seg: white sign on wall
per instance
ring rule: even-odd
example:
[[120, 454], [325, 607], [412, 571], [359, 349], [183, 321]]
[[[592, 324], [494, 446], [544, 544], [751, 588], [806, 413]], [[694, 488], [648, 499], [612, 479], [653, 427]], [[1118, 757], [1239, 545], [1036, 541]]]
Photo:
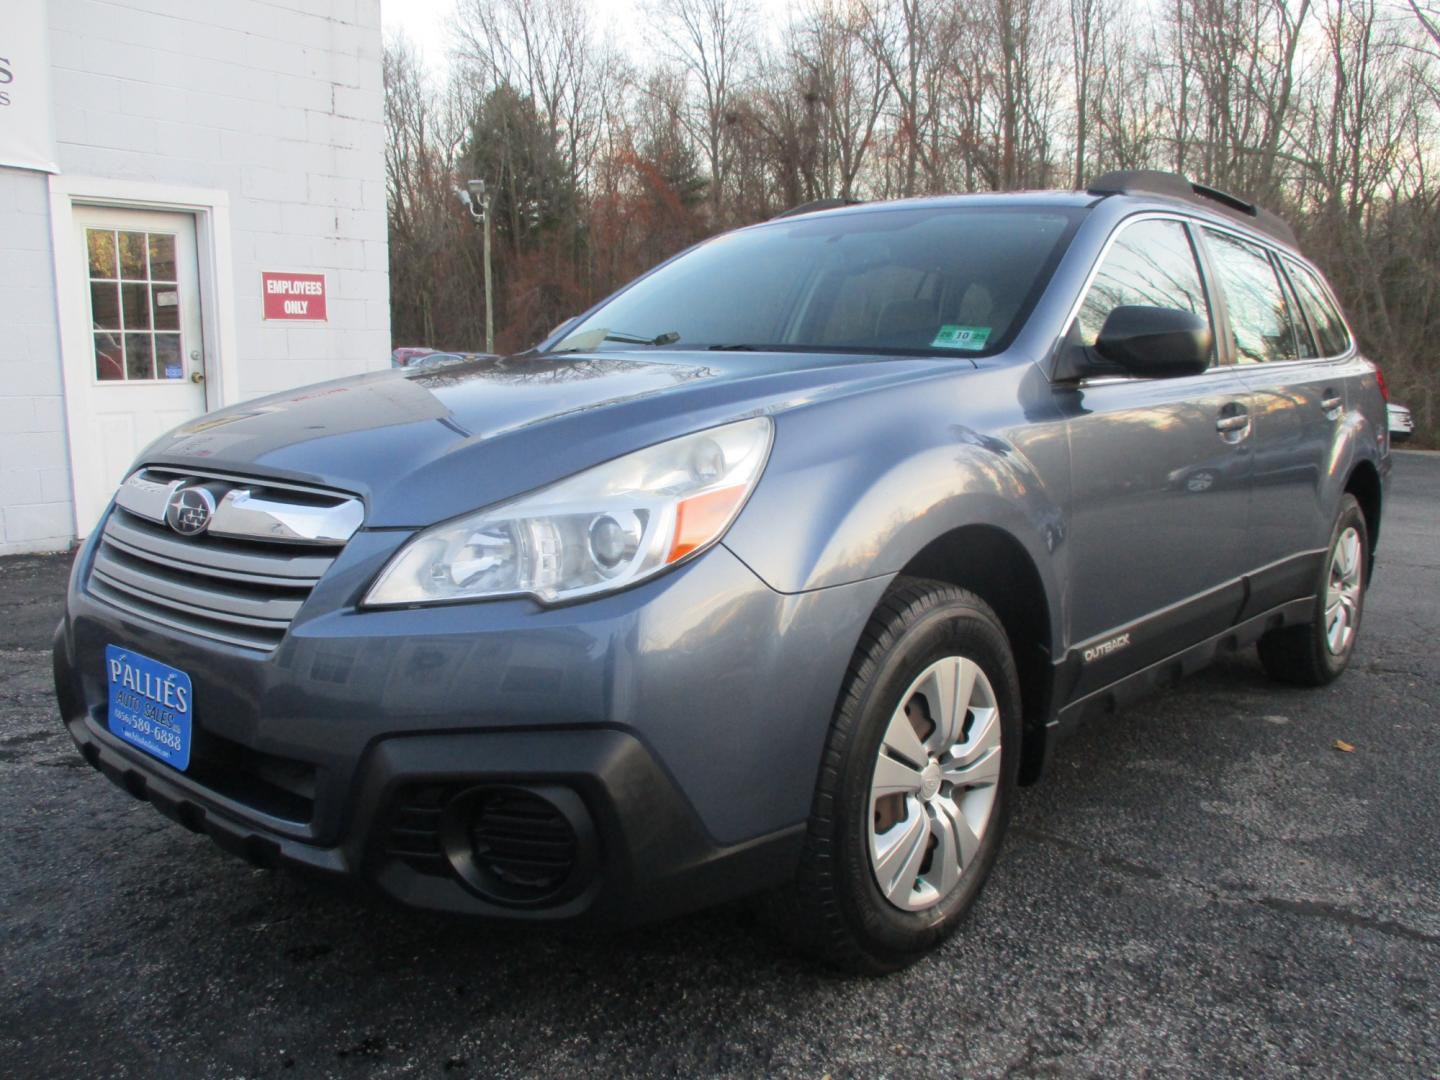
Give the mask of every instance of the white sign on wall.
[[45, 0], [3, 0], [4, 13], [0, 18], [0, 165], [56, 172], [53, 136]]

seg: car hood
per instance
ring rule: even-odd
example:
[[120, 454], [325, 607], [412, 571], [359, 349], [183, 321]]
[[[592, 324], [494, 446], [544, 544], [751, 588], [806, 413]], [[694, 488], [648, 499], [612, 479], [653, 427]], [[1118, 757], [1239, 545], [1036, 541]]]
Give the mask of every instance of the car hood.
[[759, 412], [776, 413], [827, 397], [970, 363], [962, 358], [909, 359], [781, 353], [666, 352], [643, 355], [518, 355], [417, 372], [389, 371], [313, 385], [210, 413], [169, 433], [146, 450], [141, 461], [204, 471], [271, 477], [354, 492], [366, 500], [366, 527], [420, 527], [523, 493], [624, 453], [695, 430]]

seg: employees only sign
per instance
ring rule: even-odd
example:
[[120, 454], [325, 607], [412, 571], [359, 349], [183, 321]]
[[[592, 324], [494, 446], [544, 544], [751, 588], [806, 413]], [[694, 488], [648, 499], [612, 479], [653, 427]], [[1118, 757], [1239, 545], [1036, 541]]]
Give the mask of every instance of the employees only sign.
[[270, 320], [326, 321], [326, 282], [324, 274], [262, 272], [263, 319]]

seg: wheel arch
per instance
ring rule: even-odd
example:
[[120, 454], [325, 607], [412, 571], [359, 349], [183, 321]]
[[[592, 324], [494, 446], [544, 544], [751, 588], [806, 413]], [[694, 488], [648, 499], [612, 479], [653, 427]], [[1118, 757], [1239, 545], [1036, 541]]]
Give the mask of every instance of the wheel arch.
[[974, 524], [958, 527], [935, 538], [914, 556], [901, 571], [901, 575], [938, 580], [974, 592], [995, 610], [1010, 641], [1020, 679], [1024, 734], [1020, 776], [1021, 783], [1032, 783], [1039, 778], [1043, 767], [1047, 725], [1053, 708], [1054, 673], [1051, 607], [1041, 573], [1024, 545], [1012, 534], [994, 525]]
[[1352, 468], [1345, 482], [1344, 492], [1353, 495], [1359, 503], [1365, 519], [1368, 541], [1368, 564], [1365, 569], [1367, 583], [1373, 572], [1374, 559], [1380, 532], [1383, 489], [1379, 471], [1370, 460], [1360, 460]]

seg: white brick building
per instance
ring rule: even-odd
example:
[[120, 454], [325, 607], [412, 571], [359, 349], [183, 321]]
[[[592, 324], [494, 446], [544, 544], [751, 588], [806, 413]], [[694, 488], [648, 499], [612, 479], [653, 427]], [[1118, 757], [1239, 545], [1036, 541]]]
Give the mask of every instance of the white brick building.
[[[390, 364], [379, 0], [5, 0], [0, 36], [0, 554], [61, 549], [89, 530], [130, 460], [151, 438], [200, 413], [273, 391]], [[20, 114], [45, 101], [49, 162], [16, 162]], [[303, 277], [308, 304], [285, 303], [287, 284], [275, 285], [271, 306], [262, 297], [262, 274]]]

